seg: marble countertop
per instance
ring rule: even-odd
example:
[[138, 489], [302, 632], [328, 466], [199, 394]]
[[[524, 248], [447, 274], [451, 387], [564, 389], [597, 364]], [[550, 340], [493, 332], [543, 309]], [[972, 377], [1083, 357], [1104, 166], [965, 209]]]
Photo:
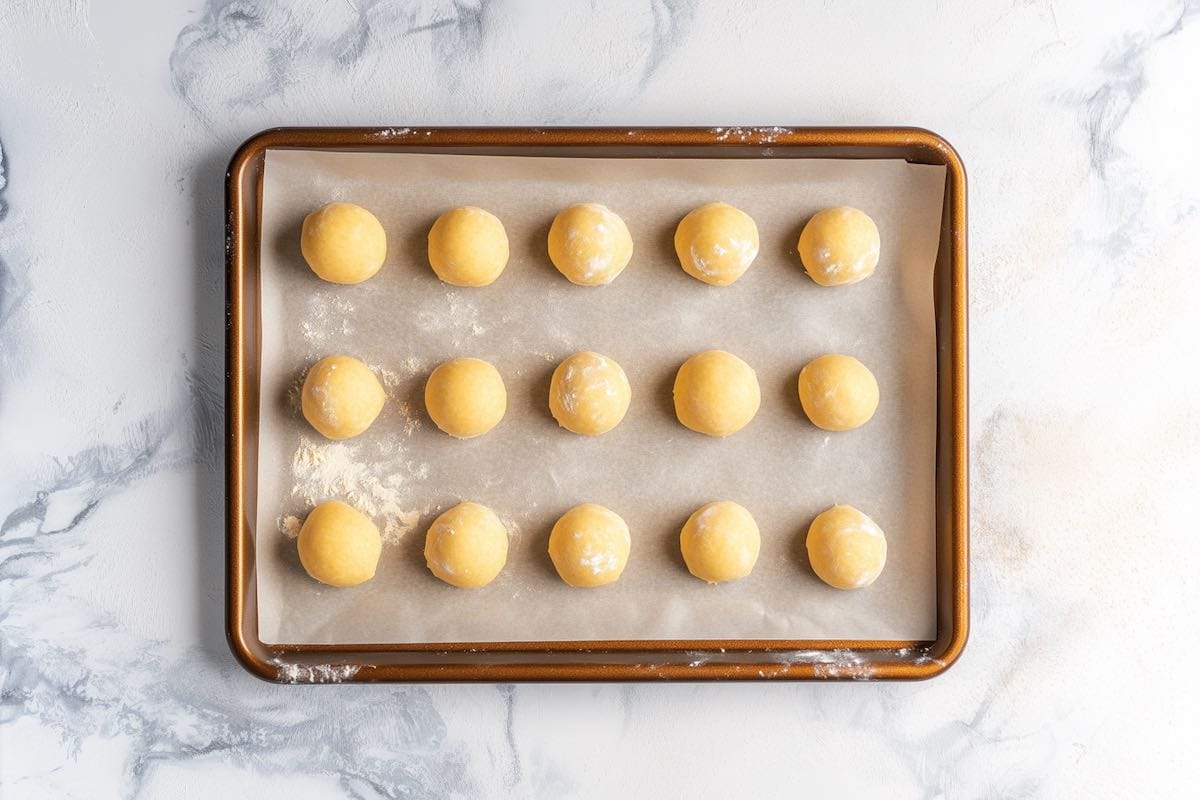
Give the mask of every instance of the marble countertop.
[[[110, 0], [51, 4], [14, 0], [0, 9], [0, 790], [5, 798], [777, 796], [808, 788], [854, 797], [1178, 797], [1195, 790], [1200, 692], [1187, 667], [1200, 655], [1199, 528], [1192, 501], [1200, 465], [1200, 150], [1194, 138], [1200, 118], [1200, 3], [979, 2], [972, 5], [658, 0], [566, 4], [491, 0], [147, 2], [135, 14]], [[284, 124], [567, 124], [914, 124], [937, 130], [959, 149], [970, 176], [973, 629], [964, 657], [944, 676], [919, 684], [834, 684], [287, 687], [258, 682], [232, 661], [222, 631], [223, 171], [234, 147], [257, 129]]]

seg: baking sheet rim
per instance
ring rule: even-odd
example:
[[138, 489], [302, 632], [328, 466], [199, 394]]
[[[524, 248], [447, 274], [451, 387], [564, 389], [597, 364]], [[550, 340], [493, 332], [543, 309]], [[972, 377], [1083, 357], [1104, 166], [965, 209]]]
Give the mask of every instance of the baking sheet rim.
[[[227, 176], [227, 436], [227, 632], [233, 654], [253, 675], [282, 682], [325, 682], [333, 674], [339, 681], [412, 680], [518, 680], [810, 678], [927, 678], [942, 672], [959, 657], [966, 641], [969, 618], [967, 556], [966, 277], [966, 188], [963, 164], [947, 141], [931, 132], [915, 128], [528, 128], [320, 128], [270, 129], [250, 138], [234, 155]], [[871, 158], [906, 157], [913, 162], [941, 164], [948, 170], [934, 289], [940, 302], [935, 302], [938, 358], [937, 483], [938, 638], [931, 642], [838, 640], [652, 640], [391, 644], [354, 645], [262, 645], [253, 629], [256, 614], [247, 615], [247, 592], [253, 581], [253, 543], [245, 513], [246, 361], [245, 272], [248, 252], [256, 243], [247, 227], [246, 170], [256, 168], [254, 226], [261, 197], [261, 162], [268, 148], [431, 151], [453, 148], [720, 148], [725, 156], [769, 148], [809, 149], [815, 152], [797, 157]], [[424, 653], [444, 656], [455, 652], [556, 654], [615, 653], [829, 653], [841, 660], [804, 657], [791, 665], [769, 660], [773, 673], [765, 676], [756, 661], [701, 660], [685, 663], [438, 663], [354, 663], [351, 657], [392, 653]], [[894, 660], [859, 661], [852, 653], [894, 652]], [[329, 671], [335, 654], [351, 669]]]

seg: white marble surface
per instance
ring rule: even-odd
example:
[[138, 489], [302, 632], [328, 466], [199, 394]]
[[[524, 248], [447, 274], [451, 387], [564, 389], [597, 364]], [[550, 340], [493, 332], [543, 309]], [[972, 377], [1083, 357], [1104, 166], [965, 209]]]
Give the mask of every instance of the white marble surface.
[[[1200, 690], [1190, 668], [1200, 656], [1194, 486], [1200, 470], [1200, 146], [1200, 5], [1193, 3], [990, 2], [955, 4], [633, 1], [584, 4], [470, 0], [141, 3], [9, 0], [0, 9], [0, 790], [4, 798], [780, 796], [807, 787], [858, 797], [1183, 797], [1195, 790]], [[920, 684], [275, 687], [252, 679], [231, 661], [222, 633], [222, 173], [233, 147], [253, 131], [277, 124], [906, 124], [934, 128], [958, 147], [970, 172], [974, 630], [964, 658], [944, 677]]]

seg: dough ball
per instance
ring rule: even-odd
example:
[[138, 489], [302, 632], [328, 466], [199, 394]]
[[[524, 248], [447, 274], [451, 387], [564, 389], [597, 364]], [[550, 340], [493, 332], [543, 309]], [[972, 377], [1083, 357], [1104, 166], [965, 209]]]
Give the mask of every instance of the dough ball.
[[692, 356], [679, 368], [674, 385], [674, 403], [678, 420], [689, 429], [712, 436], [724, 437], [738, 431], [752, 420], [760, 405], [760, 390], [754, 370], [743, 360], [725, 351], [711, 350]]
[[326, 281], [341, 284], [356, 284], [364, 281], [376, 274], [383, 264], [386, 254], [386, 234], [379, 220], [366, 209], [350, 203], [335, 202], [326, 205], [308, 214], [303, 221], [301, 233], [301, 253], [313, 272]]
[[816, 426], [829, 431], [844, 431], [856, 428], [870, 420], [877, 408], [880, 396], [877, 382], [870, 370], [854, 357], [828, 353], [809, 362], [801, 371], [798, 382], [799, 397], [805, 413]]
[[755, 565], [760, 550], [760, 532], [750, 512], [739, 504], [729, 501], [707, 503], [691, 515], [681, 531], [680, 544], [683, 557], [689, 570], [695, 576], [711, 584], [739, 579], [749, 574]]
[[490, 583], [502, 570], [506, 562], [508, 546], [507, 531], [495, 513], [485, 506], [471, 502], [463, 502], [440, 515], [431, 526], [427, 534], [424, 552], [428, 568], [439, 579], [460, 588], [478, 588]]
[[809, 528], [806, 543], [810, 564], [819, 578], [831, 586], [841, 589], [854, 589], [866, 587], [876, 580], [883, 570], [886, 561], [887, 545], [884, 533], [876, 523], [851, 505], [835, 505], [817, 516]]
[[880, 239], [876, 224], [867, 214], [855, 208], [842, 206], [823, 210], [814, 215], [804, 227], [798, 243], [798, 251], [808, 275], [823, 287], [856, 283], [870, 276], [874, 271], [879, 259]]
[[630, 261], [633, 247], [631, 235], [620, 216], [601, 204], [588, 203], [569, 206], [558, 214], [553, 222], [548, 237], [548, 249], [551, 260], [560, 273], [577, 285], [592, 286], [608, 284], [620, 274]]
[[323, 358], [309, 369], [302, 388], [301, 401], [303, 415], [314, 428], [329, 439], [340, 440], [360, 435], [373, 423], [384, 405], [385, 393], [373, 371], [362, 362], [349, 356], [336, 355]]
[[498, 371], [488, 362], [473, 358], [458, 358], [439, 365], [430, 375], [425, 388], [425, 400], [427, 412], [439, 429], [457, 438], [470, 438], [489, 432], [504, 417], [507, 402], [505, 385]]
[[575, 433], [592, 436], [602, 434], [616, 427], [626, 414], [631, 398], [630, 384], [622, 368], [613, 360], [595, 352], [579, 352], [570, 356], [558, 365], [553, 374], [550, 387], [549, 404], [552, 415], [561, 426]]
[[676, 253], [684, 271], [698, 280], [717, 286], [725, 286], [733, 283], [745, 272], [758, 253], [759, 239], [756, 225], [751, 217], [737, 208], [724, 203], [710, 203], [690, 211], [678, 225], [674, 239]]
[[622, 518], [612, 511], [598, 504], [586, 503], [570, 509], [554, 524], [549, 541], [549, 554], [561, 578], [572, 587], [592, 588], [616, 582], [626, 566], [631, 546], [630, 532]]
[[297, 543], [301, 564], [311, 577], [325, 584], [340, 587], [354, 586], [370, 580], [375, 574], [382, 547], [380, 533], [370, 518], [344, 502], [330, 501], [316, 506], [308, 515], [300, 530]]
[[450, 210], [438, 218], [430, 230], [428, 238], [428, 257], [433, 270], [442, 281], [456, 286], [479, 287], [488, 285], [495, 281], [503, 271], [509, 258], [509, 242], [503, 225], [497, 217], [485, 210], [470, 205]]

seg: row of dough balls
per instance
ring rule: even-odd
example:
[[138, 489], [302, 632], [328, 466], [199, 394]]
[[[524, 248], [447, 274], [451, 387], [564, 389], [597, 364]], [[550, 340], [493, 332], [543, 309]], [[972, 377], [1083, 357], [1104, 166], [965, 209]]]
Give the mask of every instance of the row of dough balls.
[[[674, 384], [674, 405], [678, 421], [693, 431], [719, 437], [733, 434], [751, 421], [760, 406], [760, 390], [755, 371], [739, 357], [714, 349], [694, 355], [679, 368]], [[631, 387], [622, 367], [609, 357], [586, 351], [572, 354], [559, 364], [551, 378], [548, 407], [559, 425], [576, 434], [596, 436], [615, 428], [625, 416], [631, 400]], [[347, 439], [365, 432], [382, 410], [386, 394], [371, 368], [353, 357], [338, 355], [324, 358], [308, 369], [301, 392], [302, 414], [317, 431], [331, 439]], [[437, 366], [426, 381], [424, 396], [427, 412], [438, 428], [454, 437], [467, 438], [483, 435], [500, 422], [507, 409], [507, 394], [503, 379], [492, 364], [476, 358], [457, 358]], [[858, 428], [872, 417], [879, 403], [879, 385], [870, 370], [854, 357], [828, 353], [809, 362], [798, 375], [798, 396], [805, 413], [815, 425], [830, 432]]]
[[[462, 502], [438, 516], [426, 534], [424, 553], [428, 569], [439, 579], [459, 588], [479, 588], [493, 581], [507, 563], [508, 533], [494, 511], [475, 502]], [[362, 584], [374, 577], [382, 549], [380, 533], [370, 518], [342, 501], [328, 501], [313, 508], [299, 531], [298, 550], [301, 564], [311, 577], [330, 586], [344, 587]], [[616, 582], [626, 567], [631, 548], [630, 528], [618, 514], [598, 504], [587, 503], [571, 508], [553, 525], [547, 550], [561, 579], [572, 587], [593, 588]], [[884, 533], [874, 521], [851, 505], [835, 505], [817, 516], [807, 531], [806, 544], [810, 563], [818, 578], [838, 589], [856, 589], [870, 585], [883, 572], [888, 548]], [[708, 503], [692, 513], [680, 532], [680, 548], [689, 573], [708, 583], [723, 583], [749, 575], [758, 559], [761, 539], [758, 527], [749, 511], [731, 500]]]
[[[354, 204], [334, 201], [308, 214], [301, 228], [301, 251], [310, 268], [322, 279], [339, 284], [356, 284], [371, 278], [381, 267], [386, 256], [387, 238], [381, 223], [369, 210]], [[622, 218], [602, 204], [584, 203], [568, 206], [555, 217], [546, 242], [552, 263], [571, 282], [585, 287], [609, 284], [625, 269], [633, 254], [633, 240]], [[744, 274], [760, 250], [757, 226], [748, 214], [728, 204], [715, 201], [692, 210], [678, 224], [673, 241], [682, 270], [699, 281], [718, 286], [729, 286]], [[463, 205], [440, 215], [428, 234], [428, 261], [440, 280], [456, 286], [478, 287], [492, 284], [508, 265], [509, 243], [503, 223], [486, 209]], [[818, 211], [805, 225], [796, 247], [807, 274], [819, 285], [830, 286], [857, 283], [872, 274], [879, 260], [880, 240], [877, 226], [866, 213], [846, 205]]]

